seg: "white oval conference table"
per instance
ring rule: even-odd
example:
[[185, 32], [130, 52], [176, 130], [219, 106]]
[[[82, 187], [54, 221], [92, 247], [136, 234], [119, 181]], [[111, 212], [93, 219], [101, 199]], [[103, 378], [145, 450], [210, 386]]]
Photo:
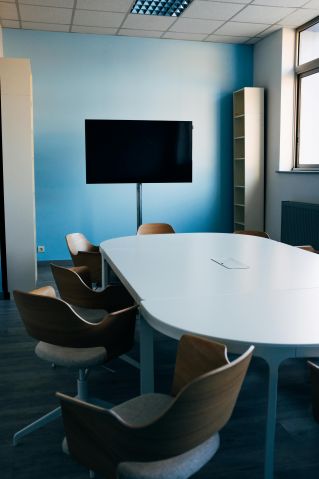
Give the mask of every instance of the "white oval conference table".
[[280, 363], [289, 358], [319, 356], [319, 255], [267, 239], [245, 235], [210, 233], [192, 233], [188, 234], [142, 235], [112, 239], [102, 242], [100, 246], [103, 264], [103, 283], [107, 283], [109, 267], [113, 270], [140, 305], [141, 318], [140, 345], [141, 389], [143, 393], [154, 391], [153, 334], [154, 329], [177, 340], [186, 332], [206, 336], [226, 344], [230, 352], [240, 353], [253, 343], [255, 347], [254, 354], [264, 359], [269, 364], [269, 379], [264, 474], [265, 479], [273, 479], [278, 373]]

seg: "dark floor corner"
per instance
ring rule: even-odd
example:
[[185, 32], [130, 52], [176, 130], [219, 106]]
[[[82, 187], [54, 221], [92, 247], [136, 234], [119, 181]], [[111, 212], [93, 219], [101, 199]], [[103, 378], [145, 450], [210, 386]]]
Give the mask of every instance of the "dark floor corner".
[[[88, 472], [60, 450], [63, 433], [62, 421], [59, 420], [28, 436], [16, 448], [12, 446], [12, 433], [56, 406], [55, 391], [62, 391], [68, 394], [74, 394], [76, 377], [74, 371], [61, 368], [51, 369], [47, 363], [38, 359], [33, 352], [35, 342], [25, 332], [12, 301], [0, 301], [0, 479], [88, 479]], [[252, 362], [233, 415], [227, 426], [221, 433], [221, 448], [212, 461], [196, 475], [193, 479], [258, 479], [263, 477], [263, 459], [265, 424], [267, 380], [267, 367], [263, 361], [255, 358]], [[313, 421], [311, 413], [309, 377], [305, 360], [288, 360], [280, 368], [280, 378], [276, 440], [276, 454], [275, 479], [319, 479], [319, 426]], [[99, 367], [90, 373], [90, 385], [93, 395], [117, 404], [139, 393], [139, 378], [137, 370], [120, 360], [115, 360], [110, 366], [114, 373]], [[176, 342], [157, 334], [155, 350], [156, 362], [156, 390], [168, 391], [175, 361]], [[47, 264], [39, 265], [39, 285], [54, 284]], [[138, 333], [136, 345], [131, 354], [138, 357]]]

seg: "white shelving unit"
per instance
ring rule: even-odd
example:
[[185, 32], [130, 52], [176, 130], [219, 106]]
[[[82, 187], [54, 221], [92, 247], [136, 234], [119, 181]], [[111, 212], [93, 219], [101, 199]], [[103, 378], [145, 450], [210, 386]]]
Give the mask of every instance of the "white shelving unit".
[[233, 93], [233, 138], [234, 180], [234, 230], [264, 230], [264, 88], [246, 87]]

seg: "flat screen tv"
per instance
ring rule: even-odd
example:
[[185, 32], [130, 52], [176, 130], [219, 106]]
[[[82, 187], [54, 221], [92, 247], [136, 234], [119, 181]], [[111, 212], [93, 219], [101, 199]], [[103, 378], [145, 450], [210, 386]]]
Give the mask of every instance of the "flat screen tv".
[[159, 121], [86, 119], [85, 124], [86, 164], [86, 184], [109, 183], [155, 183], [192, 182], [192, 121]]

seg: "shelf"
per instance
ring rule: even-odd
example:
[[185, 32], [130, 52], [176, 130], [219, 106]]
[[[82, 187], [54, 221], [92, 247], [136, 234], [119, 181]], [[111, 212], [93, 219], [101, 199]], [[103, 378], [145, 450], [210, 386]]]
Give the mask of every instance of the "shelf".
[[264, 148], [263, 141], [263, 120], [264, 112], [263, 108], [264, 100], [264, 88], [249, 87], [238, 90], [233, 93], [233, 113], [232, 117], [233, 125], [233, 189], [234, 229], [245, 229], [245, 228], [258, 230], [263, 228], [263, 184], [264, 180], [263, 175]]
[[245, 204], [245, 190], [242, 188], [237, 188], [237, 190], [235, 186], [234, 195], [234, 204], [236, 205], [240, 205], [244, 206]]
[[234, 164], [234, 184], [242, 185], [245, 184], [245, 162], [241, 161], [235, 161]]
[[237, 222], [234, 222], [234, 228], [235, 232], [237, 230], [243, 231], [245, 227], [245, 225], [243, 225]]
[[234, 208], [234, 219], [236, 223], [240, 224], [244, 224], [245, 220], [245, 209], [243, 206], [239, 206], [235, 205]]
[[240, 140], [234, 141], [234, 155], [233, 155], [235, 159], [244, 159], [245, 157], [245, 143], [244, 139], [242, 139]]

